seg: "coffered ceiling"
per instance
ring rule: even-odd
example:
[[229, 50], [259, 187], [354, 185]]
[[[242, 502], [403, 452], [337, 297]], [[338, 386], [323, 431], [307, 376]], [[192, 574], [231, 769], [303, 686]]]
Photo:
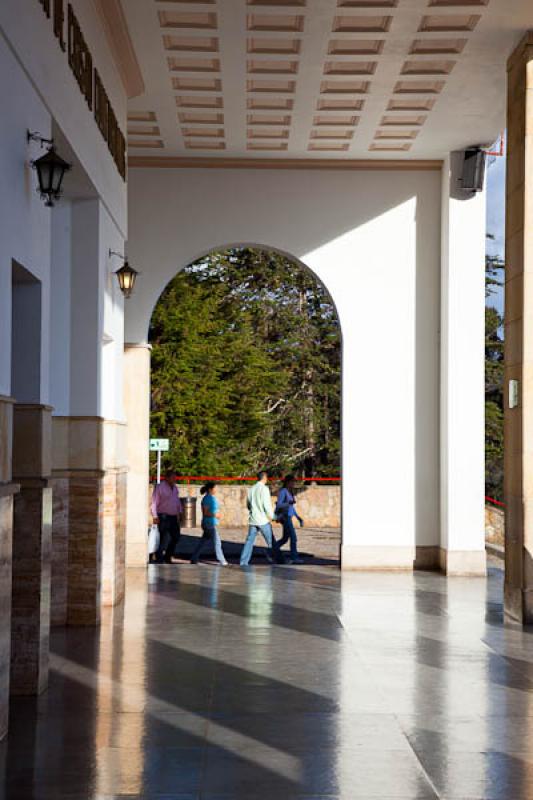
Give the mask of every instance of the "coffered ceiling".
[[130, 159], [178, 158], [375, 159], [380, 158], [433, 159], [466, 145], [492, 142], [504, 124], [506, 59], [527, 28], [533, 26], [533, 2], [526, 0], [202, 0], [122, 0], [124, 14], [144, 83], [145, 92], [129, 101], [128, 136]]

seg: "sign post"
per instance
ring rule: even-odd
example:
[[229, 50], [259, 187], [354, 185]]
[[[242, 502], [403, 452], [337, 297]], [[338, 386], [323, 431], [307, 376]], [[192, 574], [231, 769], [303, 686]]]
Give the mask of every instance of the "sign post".
[[149, 447], [150, 451], [157, 451], [157, 484], [159, 484], [161, 479], [161, 452], [165, 452], [169, 450], [169, 439], [150, 439], [150, 443]]

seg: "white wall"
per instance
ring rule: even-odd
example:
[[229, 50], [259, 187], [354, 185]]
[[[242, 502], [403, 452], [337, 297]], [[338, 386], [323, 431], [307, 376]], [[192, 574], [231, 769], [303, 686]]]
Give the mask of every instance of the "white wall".
[[[28, 163], [29, 151], [25, 136], [26, 128], [40, 131], [44, 136], [49, 135], [51, 124], [50, 116], [2, 37], [0, 35], [0, 102], [3, 110], [1, 120], [0, 172], [2, 179], [0, 186], [0, 343], [0, 394], [10, 395], [11, 389], [11, 282], [12, 258], [41, 281], [43, 305], [47, 300], [50, 265], [50, 210], [46, 209], [35, 191], [35, 176]], [[43, 379], [41, 391], [41, 401], [48, 402], [48, 348], [42, 347], [41, 375]], [[43, 310], [42, 319], [43, 345], [46, 337], [47, 316]]]
[[149, 319], [158, 295], [175, 273], [206, 251], [235, 243], [251, 243], [272, 247], [298, 258], [315, 272], [330, 292], [338, 310], [343, 331], [343, 415], [344, 559], [359, 564], [387, 555], [398, 564], [412, 562], [415, 546], [439, 544], [438, 490], [439, 423], [440, 172], [422, 171], [161, 170], [135, 169], [130, 171], [128, 252], [133, 265], [141, 271], [137, 291], [126, 306], [126, 342], [146, 342]]
[[[11, 393], [11, 262], [13, 258], [42, 282], [40, 401], [54, 405], [56, 415], [82, 414], [101, 415], [122, 420], [123, 301], [112, 274], [119, 264], [109, 260], [108, 248], [123, 251], [126, 228], [126, 188], [68, 64], [68, 53], [62, 52], [53, 32], [53, 20], [46, 17], [38, 0], [22, 4], [16, 0], [4, 0], [0, 5], [0, 99], [3, 110], [0, 131], [0, 167], [3, 178], [0, 191], [0, 394]], [[72, 4], [122, 129], [126, 131], [126, 96], [92, 0], [74, 0]], [[74, 162], [74, 169], [65, 178], [65, 197], [53, 210], [46, 208], [36, 192], [36, 176], [29, 162], [43, 153], [37, 143], [26, 143], [27, 129], [48, 137], [60, 130], [60, 150], [67, 148], [66, 157]], [[86, 228], [83, 215], [88, 206], [95, 212]]]
[[[38, 0], [3, 0], [0, 4], [0, 30], [41, 99], [43, 105], [54, 119], [74, 148], [82, 166], [121, 231], [126, 233], [126, 185], [120, 176], [94, 119], [93, 113], [88, 107], [69, 66], [67, 54], [61, 50], [53, 32], [52, 19], [47, 19]], [[93, 64], [99, 71], [123, 133], [126, 132], [127, 100], [92, 0], [71, 0], [93, 58]], [[16, 101], [13, 88], [5, 95], [4, 110]], [[44, 130], [38, 126], [27, 125], [33, 130], [38, 130], [45, 135], [50, 126]], [[24, 137], [25, 127], [18, 129], [18, 136]], [[3, 69], [3, 59], [0, 63], [0, 73]]]

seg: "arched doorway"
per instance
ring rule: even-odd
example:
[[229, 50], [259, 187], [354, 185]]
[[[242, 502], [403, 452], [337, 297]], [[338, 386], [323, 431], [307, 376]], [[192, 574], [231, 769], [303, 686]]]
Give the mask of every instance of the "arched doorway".
[[[297, 507], [306, 527], [299, 533], [305, 552], [314, 553], [323, 564], [338, 562], [340, 538], [341, 342], [340, 324], [334, 303], [323, 285], [306, 265], [276, 249], [249, 245], [233, 245], [208, 251], [179, 272], [164, 289], [152, 313], [148, 339], [152, 348], [151, 437], [169, 439], [170, 449], [163, 456], [163, 466], [176, 470], [184, 493], [197, 498], [201, 479], [217, 478], [222, 502], [222, 526], [229, 540], [231, 554], [237, 554], [233, 545], [242, 542], [247, 521], [246, 490], [257, 470], [266, 467], [272, 477], [272, 491], [277, 494], [280, 478], [293, 473], [297, 479]], [[183, 536], [179, 553], [186, 556], [191, 542]]]

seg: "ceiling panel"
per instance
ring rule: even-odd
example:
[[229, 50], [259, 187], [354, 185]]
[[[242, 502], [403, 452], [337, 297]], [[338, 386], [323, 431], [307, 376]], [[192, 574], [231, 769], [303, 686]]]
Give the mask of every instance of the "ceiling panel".
[[342, 158], [442, 158], [448, 151], [474, 144], [490, 144], [504, 124], [505, 107], [506, 59], [528, 27], [533, 27], [533, 4], [528, 0], [128, 0], [122, 4], [145, 83], [146, 93], [130, 101], [128, 124], [128, 147], [132, 156], [194, 157], [196, 150], [215, 158], [257, 157], [257, 152], [275, 158]]

